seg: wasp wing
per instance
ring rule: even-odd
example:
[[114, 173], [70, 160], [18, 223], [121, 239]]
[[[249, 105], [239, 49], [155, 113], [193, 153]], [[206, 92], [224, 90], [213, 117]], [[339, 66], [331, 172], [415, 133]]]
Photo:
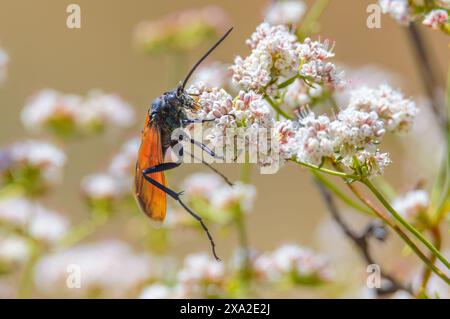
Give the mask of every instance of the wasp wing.
[[[163, 157], [161, 141], [161, 133], [159, 127], [154, 123], [149, 123], [149, 118], [147, 115], [145, 126], [141, 138], [141, 144], [139, 149], [137, 163], [136, 162], [135, 181], [136, 199], [143, 212], [153, 220], [157, 222], [161, 222], [164, 221], [166, 214], [166, 193], [162, 190], [147, 181], [144, 177], [142, 173], [143, 170], [163, 163]], [[163, 172], [158, 172], [147, 175], [162, 185], [166, 186], [165, 176]]]

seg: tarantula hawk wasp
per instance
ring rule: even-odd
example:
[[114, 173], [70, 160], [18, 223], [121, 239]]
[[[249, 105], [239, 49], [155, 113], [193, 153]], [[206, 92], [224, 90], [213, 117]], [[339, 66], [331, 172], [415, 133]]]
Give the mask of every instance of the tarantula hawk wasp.
[[[183, 208], [199, 222], [209, 239], [214, 257], [219, 260], [215, 250], [215, 243], [208, 229], [200, 216], [193, 212], [180, 198], [182, 192], [178, 193], [167, 187], [164, 172], [177, 167], [181, 165], [181, 161], [173, 162], [164, 162], [164, 155], [167, 150], [178, 144], [180, 139], [187, 138], [194, 144], [213, 157], [220, 158], [205, 145], [187, 136], [182, 136], [177, 140], [173, 140], [172, 134], [176, 129], [185, 127], [190, 124], [214, 121], [214, 119], [206, 119], [200, 120], [188, 118], [186, 111], [195, 109], [196, 104], [193, 98], [186, 92], [185, 87], [189, 79], [196, 69], [223, 40], [229, 35], [233, 28], [231, 28], [214, 44], [192, 68], [182, 83], [172, 90], [164, 93], [153, 101], [146, 117], [145, 125], [141, 137], [141, 143], [138, 154], [135, 172], [135, 193], [139, 206], [150, 219], [159, 222], [164, 221], [166, 214], [166, 194], [178, 202]], [[232, 185], [226, 178], [202, 159], [202, 162], [224, 178], [228, 184]], [[183, 156], [182, 146], [178, 155]]]

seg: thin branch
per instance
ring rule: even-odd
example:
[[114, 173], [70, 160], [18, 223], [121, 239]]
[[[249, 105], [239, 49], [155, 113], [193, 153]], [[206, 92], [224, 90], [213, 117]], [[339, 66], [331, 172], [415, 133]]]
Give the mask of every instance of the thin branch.
[[445, 110], [442, 106], [437, 89], [440, 85], [433, 68], [430, 57], [427, 51], [425, 42], [418, 27], [415, 23], [411, 23], [407, 29], [410, 41], [415, 53], [416, 59], [423, 85], [430, 100], [432, 109], [438, 123], [444, 132], [448, 126], [448, 121]]
[[[358, 234], [351, 229], [342, 218], [338, 208], [329, 190], [316, 178], [315, 181], [322, 198], [326, 204], [329, 212], [334, 220], [344, 233], [355, 245], [364, 259], [367, 265], [376, 264], [371, 253], [368, 239], [373, 233], [374, 224], [370, 224], [362, 234]], [[412, 293], [411, 289], [404, 286], [400, 283], [391, 275], [383, 271], [380, 276], [389, 282], [388, 284], [376, 289], [377, 296], [381, 296], [393, 293], [399, 290], [403, 290]]]

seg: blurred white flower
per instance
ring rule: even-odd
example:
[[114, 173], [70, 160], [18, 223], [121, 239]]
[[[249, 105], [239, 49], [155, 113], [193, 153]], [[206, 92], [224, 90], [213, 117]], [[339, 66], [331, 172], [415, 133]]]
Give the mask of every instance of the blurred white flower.
[[216, 190], [224, 186], [224, 182], [219, 176], [215, 174], [205, 173], [194, 173], [185, 178], [182, 184], [183, 189], [185, 189], [185, 194], [190, 197], [198, 197], [209, 200]]
[[256, 258], [254, 265], [256, 273], [260, 276], [262, 280], [266, 280], [270, 282], [277, 282], [283, 280], [294, 280], [294, 282], [307, 283], [314, 283], [331, 280], [331, 275], [327, 260], [323, 257], [318, 255], [306, 248], [292, 244], [288, 244], [280, 247], [272, 252], [263, 254]]
[[134, 36], [136, 43], [146, 52], [151, 54], [169, 52], [181, 52], [190, 50], [203, 43], [221, 34], [229, 24], [229, 19], [223, 9], [217, 6], [207, 6], [202, 8], [192, 9], [173, 13], [155, 21], [145, 21], [138, 24], [135, 29]]
[[[116, 297], [125, 296], [127, 292], [141, 284], [154, 275], [150, 257], [142, 253], [137, 254], [126, 244], [122, 242], [114, 240], [109, 240], [89, 244], [79, 245], [68, 250], [43, 257], [36, 266], [34, 278], [37, 288], [45, 292], [52, 292], [59, 291], [63, 293], [87, 293], [93, 290], [99, 290], [102, 297]], [[71, 265], [79, 266], [81, 283], [80, 289], [69, 289], [66, 281], [68, 277]]]
[[253, 207], [254, 200], [256, 195], [256, 189], [253, 185], [245, 184], [240, 182], [236, 182], [233, 186], [224, 185], [222, 188], [216, 189], [212, 192], [211, 202], [212, 206], [221, 209], [231, 209], [235, 207], [239, 207], [242, 212], [247, 213], [251, 211]]
[[97, 125], [98, 122], [102, 126], [107, 127], [110, 125], [125, 128], [129, 127], [135, 122], [135, 114], [131, 105], [126, 102], [116, 94], [107, 94], [101, 91], [96, 90], [89, 92], [80, 110], [81, 111], [79, 115], [81, 123], [88, 126], [91, 125]]
[[178, 282], [185, 295], [191, 298], [195, 298], [211, 296], [219, 296], [222, 292], [223, 287], [226, 276], [225, 266], [221, 263], [211, 258], [209, 254], [202, 253], [188, 255], [185, 259], [183, 267], [179, 272], [177, 276]]
[[22, 122], [26, 128], [32, 131], [39, 131], [48, 125], [64, 121], [70, 125], [74, 125], [78, 120], [78, 114], [82, 100], [82, 96], [72, 95], [64, 95], [57, 91], [49, 89], [44, 89], [31, 97], [27, 102], [21, 113]]
[[417, 221], [419, 214], [424, 213], [429, 205], [429, 197], [428, 193], [424, 190], [413, 190], [394, 200], [392, 205], [394, 209], [406, 219], [410, 222]]
[[379, 65], [369, 64], [354, 68], [348, 65], [342, 66], [340, 67], [345, 68], [345, 74], [346, 84], [343, 89], [335, 91], [335, 98], [338, 105], [348, 105], [351, 93], [355, 90], [362, 87], [367, 87], [371, 88], [378, 87], [384, 84], [393, 85], [397, 86], [401, 84], [402, 80], [399, 75], [388, 70]]
[[379, 0], [379, 4], [381, 8], [383, 13], [388, 14], [393, 18], [400, 23], [404, 25], [408, 25], [412, 21], [412, 17], [409, 6], [408, 0]]
[[0, 222], [2, 222], [18, 228], [25, 232], [32, 237], [49, 243], [53, 243], [62, 238], [67, 231], [69, 226], [69, 222], [66, 218], [54, 211], [50, 210], [35, 202], [19, 197], [14, 197], [1, 200], [0, 203]]
[[437, 29], [442, 25], [447, 23], [448, 21], [448, 13], [446, 10], [440, 9], [436, 9], [438, 10], [433, 10], [428, 13], [425, 17], [422, 23], [427, 26], [433, 29]]
[[265, 21], [272, 25], [285, 24], [298, 24], [302, 18], [306, 10], [306, 6], [304, 2], [299, 0], [289, 0], [285, 1], [271, 1], [264, 13]]
[[109, 174], [120, 182], [122, 189], [125, 193], [132, 191], [132, 187], [138, 151], [141, 141], [139, 137], [133, 137], [128, 140], [122, 145], [120, 150], [118, 154], [113, 157], [108, 167], [107, 172]]
[[9, 58], [8, 54], [4, 50], [0, 48], [0, 83], [4, 81], [7, 75], [7, 73], [9, 62]]
[[78, 133], [94, 132], [100, 130], [113, 126], [125, 128], [130, 127], [134, 122], [135, 118], [134, 109], [117, 95], [103, 93], [102, 91], [96, 90], [89, 92], [86, 97], [72, 94], [64, 94], [55, 90], [45, 89], [32, 96], [27, 103], [22, 111], [21, 116], [22, 121], [26, 128], [32, 131], [41, 131], [45, 129], [49, 129], [54, 133], [64, 136], [69, 136]]
[[308, 91], [308, 86], [304, 82], [304, 81], [300, 79], [296, 79], [290, 86], [288, 86], [284, 95], [284, 105], [291, 109], [298, 108], [301, 106], [311, 103], [311, 98]]
[[89, 198], [94, 200], [99, 199], [116, 199], [122, 195], [122, 186], [119, 180], [113, 176], [108, 174], [104, 174], [100, 173], [84, 177], [81, 183], [81, 188], [83, 193]]
[[450, 0], [438, 0], [436, 1], [438, 5], [439, 6], [446, 9], [450, 9]]
[[26, 240], [19, 237], [13, 236], [9, 236], [7, 237], [0, 237], [0, 264], [4, 263], [9, 264], [23, 264], [29, 258], [30, 250]]
[[203, 65], [198, 68], [192, 78], [191, 82], [197, 85], [203, 84], [209, 87], [223, 87], [228, 85], [231, 79], [231, 73], [229, 70], [229, 65], [222, 63], [216, 61], [212, 63]]
[[141, 299], [168, 299], [173, 298], [173, 293], [172, 289], [165, 285], [161, 284], [152, 284], [152, 285], [145, 287], [141, 293], [139, 297]]
[[[26, 140], [11, 144], [0, 151], [1, 157], [0, 172], [8, 175], [8, 182], [22, 182], [23, 174], [27, 174], [28, 170], [36, 171], [38, 180], [34, 181], [41, 186], [52, 186], [60, 180], [62, 173], [62, 169], [67, 160], [65, 153], [60, 149], [54, 145], [47, 142], [32, 140]], [[36, 178], [34, 174], [32, 178]]]

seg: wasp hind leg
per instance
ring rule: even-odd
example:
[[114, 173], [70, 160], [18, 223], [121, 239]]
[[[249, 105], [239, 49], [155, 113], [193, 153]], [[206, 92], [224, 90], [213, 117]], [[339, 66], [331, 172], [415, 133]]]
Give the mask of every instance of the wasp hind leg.
[[142, 173], [143, 177], [150, 183], [163, 191], [175, 200], [192, 216], [199, 222], [206, 234], [210, 242], [213, 255], [217, 261], [222, 260], [217, 256], [215, 248], [216, 245], [213, 238], [206, 225], [200, 216], [195, 213], [181, 200], [180, 195], [183, 193], [178, 193], [163, 185], [157, 181], [148, 176], [153, 173], [162, 172], [168, 170], [173, 169], [181, 165], [181, 163], [163, 163], [143, 170]]

